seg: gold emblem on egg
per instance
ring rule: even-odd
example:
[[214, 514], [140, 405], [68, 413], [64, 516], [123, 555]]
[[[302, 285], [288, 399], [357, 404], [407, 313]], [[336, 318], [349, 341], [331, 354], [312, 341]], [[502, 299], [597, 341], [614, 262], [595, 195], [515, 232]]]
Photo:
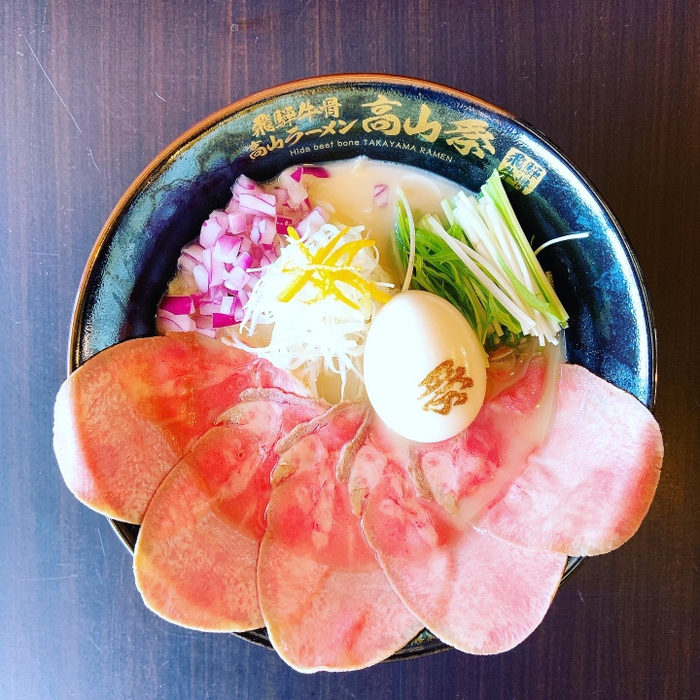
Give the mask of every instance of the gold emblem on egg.
[[419, 399], [428, 398], [422, 407], [424, 411], [432, 411], [441, 415], [448, 415], [455, 406], [463, 405], [468, 399], [467, 389], [474, 386], [473, 380], [466, 372], [466, 367], [462, 365], [455, 366], [454, 360], [448, 359], [438, 365], [417, 385], [426, 389]]

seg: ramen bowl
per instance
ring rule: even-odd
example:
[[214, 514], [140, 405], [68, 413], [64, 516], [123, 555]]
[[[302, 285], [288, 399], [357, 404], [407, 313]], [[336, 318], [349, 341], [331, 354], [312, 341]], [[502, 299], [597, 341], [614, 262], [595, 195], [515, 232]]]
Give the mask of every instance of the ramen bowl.
[[[566, 241], [545, 249], [540, 257], [544, 269], [551, 271], [559, 297], [571, 316], [565, 335], [567, 360], [581, 365], [633, 395], [650, 408], [654, 403], [656, 362], [653, 318], [641, 271], [626, 236], [606, 204], [585, 177], [539, 132], [514, 116], [478, 98], [441, 85], [408, 78], [365, 74], [320, 77], [281, 85], [236, 102], [195, 125], [158, 155], [122, 196], [99, 235], [82, 279], [72, 320], [69, 353], [69, 372], [101, 350], [126, 339], [155, 334], [156, 308], [176, 267], [181, 248], [198, 236], [201, 225], [213, 209], [224, 207], [230, 197], [230, 187], [240, 174], [264, 182], [291, 165], [345, 160], [360, 156], [417, 167], [451, 180], [467, 190], [478, 190], [495, 168], [501, 173], [517, 216], [535, 248], [548, 240], [573, 232], [589, 232], [584, 245], [579, 241]], [[425, 631], [394, 657], [409, 657], [446, 648]], [[111, 521], [124, 543], [133, 550], [139, 528]], [[264, 629], [238, 635], [269, 647]], [[569, 558], [564, 580], [582, 563], [582, 558]]]

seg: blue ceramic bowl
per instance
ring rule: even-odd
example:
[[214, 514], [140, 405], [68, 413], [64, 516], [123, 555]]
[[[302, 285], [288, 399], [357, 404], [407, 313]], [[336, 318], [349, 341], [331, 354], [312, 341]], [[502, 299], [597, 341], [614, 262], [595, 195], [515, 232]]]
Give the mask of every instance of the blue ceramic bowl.
[[[421, 80], [379, 75], [341, 75], [315, 78], [282, 85], [234, 103], [196, 125], [157, 156], [122, 197], [100, 233], [81, 282], [72, 321], [69, 354], [69, 372], [102, 349], [126, 339], [154, 334], [156, 306], [175, 270], [180, 249], [198, 235], [202, 220], [229, 200], [231, 184], [241, 173], [263, 182], [290, 165], [347, 159], [359, 156], [417, 166], [450, 179], [469, 190], [477, 190], [496, 167], [503, 174], [516, 213], [537, 248], [543, 241], [575, 231], [588, 231], [592, 235], [583, 242], [575, 240], [547, 248], [540, 256], [544, 268], [553, 272], [558, 294], [571, 316], [566, 335], [567, 357], [629, 392], [652, 409], [655, 396], [656, 358], [654, 329], [651, 308], [639, 265], [622, 229], [595, 189], [553, 145], [532, 127], [500, 109], [468, 94]], [[413, 656], [446, 648], [426, 631], [395, 656]], [[112, 522], [124, 542], [133, 549], [138, 527]], [[269, 646], [265, 630], [240, 635]], [[581, 564], [582, 558], [570, 558], [564, 580]]]

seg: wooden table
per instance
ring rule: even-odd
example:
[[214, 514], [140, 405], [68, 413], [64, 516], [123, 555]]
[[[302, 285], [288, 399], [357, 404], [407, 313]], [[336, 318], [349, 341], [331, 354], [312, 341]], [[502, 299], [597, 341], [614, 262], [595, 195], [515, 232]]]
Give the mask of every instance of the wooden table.
[[[699, 419], [700, 271], [698, 171], [700, 164], [700, 5], [695, 0], [474, 2], [298, 0], [278, 1], [4, 0], [0, 11], [0, 276], [5, 280], [0, 355], [7, 364], [2, 374], [0, 524], [0, 697], [10, 700], [242, 698], [621, 699], [700, 698], [700, 423]], [[591, 178], [622, 222], [643, 266], [656, 314], [659, 356], [658, 416], [667, 443], [664, 470], [656, 499], [640, 532], [619, 551], [590, 560], [560, 592], [541, 627], [516, 650], [496, 657], [470, 657], [454, 651], [342, 675], [303, 676], [287, 668], [274, 653], [231, 636], [191, 632], [165, 623], [145, 609], [134, 586], [130, 556], [104, 519], [79, 504], [63, 486], [51, 448], [52, 402], [65, 373], [69, 318], [82, 269], [104, 219], [128, 184], [165, 145], [208, 113], [255, 91], [302, 76], [350, 71], [392, 72], [438, 81], [480, 96], [519, 115], [545, 133]]]

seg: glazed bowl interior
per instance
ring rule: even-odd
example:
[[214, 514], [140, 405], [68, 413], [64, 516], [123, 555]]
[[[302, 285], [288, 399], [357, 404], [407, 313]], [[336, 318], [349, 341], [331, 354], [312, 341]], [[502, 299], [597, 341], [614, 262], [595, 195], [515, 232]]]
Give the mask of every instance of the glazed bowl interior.
[[[74, 311], [69, 352], [69, 372], [102, 349], [126, 339], [155, 334], [156, 306], [175, 272], [180, 249], [197, 236], [202, 223], [213, 209], [226, 205], [232, 184], [240, 174], [265, 182], [290, 165], [344, 160], [360, 156], [414, 166], [452, 180], [468, 190], [478, 190], [495, 168], [502, 173], [515, 211], [534, 246], [571, 232], [590, 232], [589, 239], [550, 246], [539, 256], [544, 268], [552, 272], [558, 294], [571, 316], [565, 335], [568, 361], [579, 364], [634, 395], [651, 409], [654, 403], [656, 362], [652, 313], [639, 265], [620, 226], [593, 187], [554, 146], [530, 126], [494, 106], [456, 90], [412, 79], [374, 75], [345, 75], [316, 78], [283, 85], [235, 103], [199, 123], [162, 152], [135, 181], [117, 205], [100, 234], [83, 276]], [[396, 656], [404, 657], [439, 650], [445, 646], [425, 632]], [[132, 550], [139, 528], [115, 522], [113, 526]], [[264, 630], [240, 635], [269, 646]], [[564, 580], [581, 564], [581, 558], [570, 558]]]

